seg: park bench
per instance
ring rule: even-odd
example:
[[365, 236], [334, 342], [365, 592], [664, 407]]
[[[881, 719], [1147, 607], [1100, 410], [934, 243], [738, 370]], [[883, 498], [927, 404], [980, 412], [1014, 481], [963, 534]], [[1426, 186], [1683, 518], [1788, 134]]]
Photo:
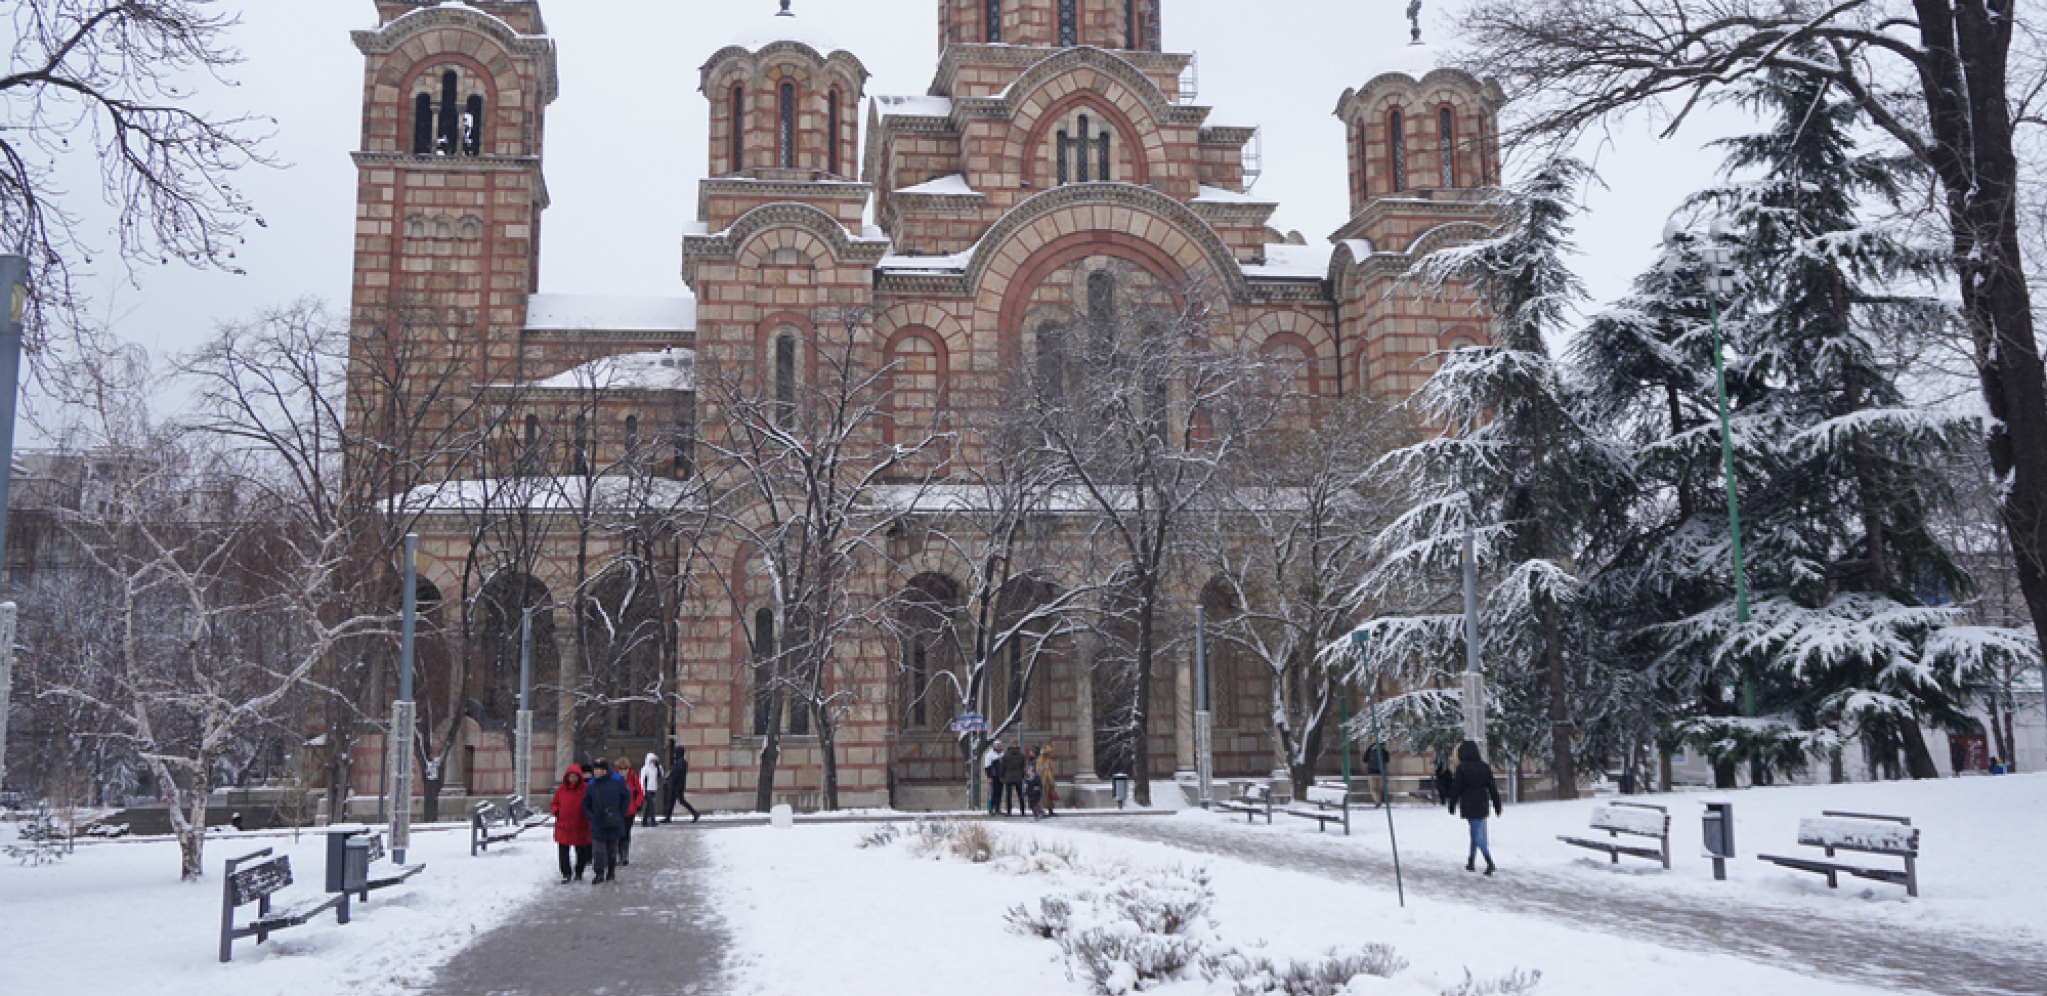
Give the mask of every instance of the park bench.
[[1342, 824], [1345, 836], [1350, 834], [1350, 816], [1349, 793], [1343, 786], [1316, 784], [1308, 787], [1303, 800], [1280, 811], [1287, 815], [1317, 820], [1319, 833], [1333, 822]]
[[1267, 784], [1250, 783], [1239, 788], [1239, 794], [1229, 799], [1213, 802], [1212, 808], [1233, 812], [1247, 813], [1247, 823], [1255, 822], [1256, 816], [1263, 815], [1269, 825], [1272, 820], [1273, 807], [1271, 786]]
[[[487, 801], [480, 801], [472, 808], [471, 827], [471, 856], [487, 850], [490, 844], [510, 842], [527, 830], [544, 824], [547, 816], [529, 809], [521, 796], [507, 796], [502, 808]], [[502, 825], [494, 830], [490, 824], [501, 819]]]
[[1838, 849], [1903, 858], [1903, 870], [1792, 856], [1758, 855], [1759, 859], [1786, 867], [1825, 875], [1830, 888], [1838, 888], [1838, 874], [1844, 873], [1875, 881], [1905, 886], [1909, 897], [1918, 897], [1916, 862], [1919, 849], [1919, 829], [1911, 826], [1910, 819], [1905, 817], [1823, 810], [1822, 817], [1800, 819], [1797, 841], [1802, 845], [1823, 848], [1827, 858], [1833, 859]]
[[[1660, 861], [1664, 869], [1670, 869], [1669, 831], [1669, 815], [1664, 806], [1626, 802], [1615, 802], [1610, 805], [1598, 806], [1593, 809], [1589, 823], [1592, 830], [1609, 832], [1609, 840], [1595, 840], [1559, 835], [1558, 840], [1569, 844], [1608, 853], [1614, 865], [1622, 854]], [[1618, 837], [1623, 833], [1656, 839], [1659, 847], [1653, 848], [1622, 843]]]
[[[225, 866], [223, 906], [219, 959], [223, 963], [231, 961], [231, 943], [237, 939], [253, 935], [261, 945], [271, 933], [306, 923], [328, 909], [337, 909], [337, 922], [345, 924], [349, 921], [348, 893], [301, 900], [279, 908], [273, 908], [271, 896], [294, 884], [288, 856], [274, 856], [271, 848], [264, 849], [229, 860]], [[259, 904], [255, 917], [242, 927], [235, 924], [235, 910], [252, 902]]]

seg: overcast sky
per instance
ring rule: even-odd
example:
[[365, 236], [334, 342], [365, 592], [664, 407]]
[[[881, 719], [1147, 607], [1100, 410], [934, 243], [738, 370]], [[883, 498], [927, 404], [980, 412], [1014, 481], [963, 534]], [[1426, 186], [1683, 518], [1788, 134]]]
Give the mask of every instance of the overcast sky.
[[[559, 49], [560, 97], [548, 110], [544, 160], [552, 204], [544, 221], [540, 291], [561, 293], [680, 294], [680, 226], [695, 216], [697, 183], [706, 168], [707, 105], [698, 90], [700, 65], [717, 49], [773, 20], [774, 0], [548, 0], [541, 9]], [[224, 114], [248, 111], [278, 119], [271, 149], [284, 167], [253, 170], [238, 181], [262, 210], [269, 227], [253, 230], [239, 260], [247, 275], [204, 273], [174, 265], [142, 271], [134, 284], [103, 267], [96, 282], [101, 311], [121, 334], [163, 358], [202, 343], [217, 324], [311, 295], [343, 310], [349, 287], [355, 173], [348, 154], [359, 146], [363, 64], [348, 31], [375, 26], [370, 0], [247, 3], [232, 41], [245, 57], [231, 89], [208, 87], [199, 98]], [[1347, 219], [1344, 136], [1332, 112], [1343, 89], [1361, 85], [1392, 62], [1407, 63], [1406, 0], [1165, 0], [1165, 47], [1198, 53], [1199, 103], [1214, 106], [1211, 123], [1263, 126], [1264, 173], [1255, 193], [1281, 202], [1272, 224], [1320, 242]], [[1623, 293], [1679, 199], [1711, 180], [1718, 157], [1699, 148], [1721, 117], [1668, 142], [1655, 140], [1646, 121], [1634, 123], [1586, 152], [1593, 156], [1609, 189], [1588, 191], [1589, 213], [1581, 221], [1582, 272], [1598, 301]], [[930, 84], [937, 57], [936, 0], [795, 0], [806, 35], [822, 32], [859, 58], [872, 74], [867, 94], [923, 94]], [[1423, 22], [1428, 42], [1449, 48], [1448, 5], [1432, 2]]]

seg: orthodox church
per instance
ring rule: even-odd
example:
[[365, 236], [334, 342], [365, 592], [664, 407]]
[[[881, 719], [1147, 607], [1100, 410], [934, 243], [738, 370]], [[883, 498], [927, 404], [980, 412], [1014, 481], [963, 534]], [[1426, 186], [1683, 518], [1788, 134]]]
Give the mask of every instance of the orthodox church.
[[[1430, 376], [1436, 351], [1483, 340], [1483, 321], [1467, 293], [1426, 300], [1390, 289], [1420, 256], [1484, 231], [1500, 90], [1455, 69], [1369, 73], [1331, 100], [1345, 136], [1350, 214], [1313, 245], [1267, 225], [1277, 205], [1246, 190], [1251, 125], [1222, 124], [1180, 90], [1191, 55], [1161, 50], [1165, 0], [934, 0], [940, 52], [924, 94], [869, 94], [862, 60], [813, 34], [785, 2], [763, 31], [702, 54], [699, 89], [710, 126], [695, 220], [685, 223], [680, 268], [689, 296], [623, 299], [537, 293], [547, 186], [544, 120], [557, 91], [555, 47], [537, 0], [376, 0], [378, 25], [353, 33], [366, 62], [352, 297], [353, 425], [386, 442], [419, 546], [421, 715], [450, 791], [481, 797], [540, 790], [570, 760], [686, 747], [696, 806], [751, 809], [769, 725], [780, 754], [772, 794], [801, 808], [819, 805], [828, 750], [840, 806], [957, 807], [966, 771], [948, 724], [959, 711], [1001, 712], [1001, 702], [927, 702], [902, 675], [951, 666], [900, 640], [853, 640], [820, 678], [839, 712], [827, 737], [804, 708], [772, 708], [760, 664], [805, 623], [776, 609], [771, 579], [740, 543], [690, 542], [593, 509], [683, 496], [713, 451], [731, 450], [733, 410], [711, 398], [712, 371], [748, 370], [782, 404], [830, 375], [819, 342], [844, 341], [842, 359], [877, 374], [890, 416], [874, 428], [888, 444], [897, 425], [996, 419], [1005, 375], [1049, 354], [1062, 308], [1118, 294], [1206, 295], [1230, 342], [1288, 364], [1308, 397], [1405, 396]], [[1076, 643], [1046, 657], [1019, 716], [1024, 737], [1053, 747], [1083, 791], [1104, 759], [1087, 651]], [[1210, 676], [1217, 776], [1269, 775], [1275, 767], [1268, 676], [1222, 662]], [[1172, 652], [1159, 668], [1149, 729], [1154, 778], [1193, 768], [1191, 653]], [[931, 605], [959, 600], [959, 570], [890, 530], [892, 570], [868, 569], [863, 584], [918, 584]], [[528, 787], [513, 784], [521, 659], [527, 664], [534, 758]], [[377, 793], [382, 739], [368, 731], [350, 746], [353, 793]]]

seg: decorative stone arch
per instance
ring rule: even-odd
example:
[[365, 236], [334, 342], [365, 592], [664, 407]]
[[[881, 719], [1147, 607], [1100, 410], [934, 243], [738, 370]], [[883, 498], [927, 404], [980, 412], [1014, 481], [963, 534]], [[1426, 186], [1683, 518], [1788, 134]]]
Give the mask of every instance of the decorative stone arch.
[[1450, 246], [1488, 238], [1497, 234], [1495, 229], [1478, 223], [1461, 221], [1448, 223], [1426, 230], [1411, 240], [1404, 253], [1409, 261], [1418, 260], [1440, 249]]
[[1470, 324], [1462, 324], [1443, 329], [1439, 332], [1437, 345], [1439, 350], [1447, 351], [1472, 346], [1481, 346], [1490, 344], [1488, 338], [1482, 330]]
[[[385, 62], [385, 73], [399, 73], [423, 59], [467, 51], [488, 63], [491, 70], [485, 75], [498, 81], [500, 94], [519, 92], [519, 77], [511, 62], [512, 58], [531, 58], [539, 69], [539, 103], [550, 104], [559, 93], [553, 42], [544, 36], [522, 36], [503, 21], [484, 12], [460, 6], [441, 6], [416, 9], [379, 28], [351, 33], [359, 50], [367, 55], [381, 54], [398, 56]], [[489, 45], [465, 45], [461, 39], [464, 32], [484, 38]], [[396, 83], [396, 79], [380, 75], [379, 84]]]
[[[1021, 140], [1017, 137], [1023, 126], [1013, 129], [1004, 147], [1004, 155], [1018, 164], [1023, 186], [1034, 189], [1057, 186], [1056, 178], [1043, 175], [1045, 157], [1041, 153], [1051, 139], [1052, 130], [1072, 112], [1086, 110], [1096, 113], [1118, 143], [1111, 154], [1119, 150], [1129, 154], [1130, 168], [1128, 176], [1115, 177], [1114, 181], [1142, 186], [1150, 183], [1153, 159], [1164, 160], [1164, 144], [1155, 119], [1144, 113], [1133, 116], [1128, 108], [1109, 103], [1104, 95], [1092, 90], [1081, 89], [1070, 92], [1037, 110]], [[1093, 182], [1081, 177], [1073, 182]]]
[[1282, 338], [1289, 339], [1301, 346], [1306, 357], [1318, 363], [1334, 354], [1334, 335], [1324, 323], [1310, 315], [1294, 310], [1267, 311], [1247, 324], [1237, 333], [1241, 342], [1249, 346], [1262, 349], [1266, 343]]
[[1062, 51], [1031, 66], [1006, 91], [1004, 112], [1011, 125], [1003, 147], [1005, 161], [1018, 163], [1024, 183], [1038, 186], [1036, 149], [1040, 149], [1051, 124], [1073, 108], [1086, 102], [1112, 119], [1132, 155], [1134, 184], [1149, 183], [1153, 164], [1163, 162], [1166, 150], [1159, 120], [1171, 113], [1174, 106], [1148, 77], [1122, 58], [1093, 47], [1081, 46]]
[[1328, 390], [1324, 373], [1325, 355], [1317, 351], [1309, 339], [1292, 331], [1274, 331], [1256, 341], [1256, 348], [1261, 356], [1272, 356], [1289, 349], [1299, 354], [1302, 369], [1292, 374], [1292, 381], [1310, 397], [1320, 397], [1334, 392]]
[[712, 54], [700, 69], [700, 92], [713, 97], [729, 89], [734, 82], [750, 82], [764, 77], [768, 66], [801, 65], [820, 78], [830, 78], [857, 95], [862, 90], [870, 75], [858, 58], [843, 50], [834, 50], [828, 55], [822, 54], [805, 42], [794, 40], [777, 40], [751, 52], [742, 45], [729, 45]]
[[[888, 410], [892, 416], [926, 407], [935, 412], [944, 412], [950, 405], [950, 353], [941, 334], [925, 326], [909, 325], [898, 329], [885, 340], [881, 352], [881, 361], [889, 379]], [[910, 355], [928, 357], [930, 369], [915, 369], [897, 365]], [[884, 424], [884, 441], [896, 443], [896, 430], [893, 422]], [[928, 377], [932, 385], [927, 389], [921, 386], [905, 387], [904, 380], [916, 381]], [[906, 391], [923, 395], [928, 390], [929, 400], [918, 398], [907, 403], [901, 398]]]
[[969, 332], [950, 311], [925, 301], [911, 301], [896, 304], [874, 317], [873, 324], [876, 336], [885, 339], [893, 336], [898, 330], [913, 326], [921, 327], [935, 333], [948, 354], [966, 355], [972, 349], [972, 340]]
[[[779, 202], [755, 208], [742, 215], [724, 232], [708, 238], [692, 238], [684, 241], [684, 277], [693, 280], [695, 265], [705, 259], [737, 261], [756, 266], [769, 249], [810, 244], [790, 236], [773, 235], [777, 229], [789, 229], [815, 236], [823, 252], [810, 254], [813, 261], [828, 256], [836, 265], [873, 266], [885, 253], [889, 244], [885, 239], [854, 239], [835, 218], [814, 206], [791, 202]], [[766, 235], [773, 240], [760, 246], [750, 245]], [[758, 254], [741, 258], [750, 250]]]

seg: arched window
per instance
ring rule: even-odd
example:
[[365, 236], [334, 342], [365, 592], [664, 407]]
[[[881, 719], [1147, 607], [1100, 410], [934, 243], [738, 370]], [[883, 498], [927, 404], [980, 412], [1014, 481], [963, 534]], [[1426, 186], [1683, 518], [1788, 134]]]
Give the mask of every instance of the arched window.
[[433, 153], [434, 139], [434, 108], [432, 96], [427, 93], [421, 93], [416, 96], [414, 103], [414, 118], [413, 151], [414, 155], [429, 155]]
[[639, 441], [638, 436], [638, 419], [636, 415], [627, 415], [624, 421], [624, 454], [627, 460], [631, 460], [635, 457]]
[[1058, 46], [1072, 46], [1077, 44], [1076, 4], [1075, 0], [1059, 0], [1057, 10]]
[[588, 476], [591, 466], [588, 449], [588, 425], [586, 416], [578, 413], [573, 420], [573, 447], [570, 472], [574, 475]]
[[[810, 639], [809, 615], [806, 609], [799, 607], [790, 611], [781, 635], [783, 653], [791, 658], [784, 661], [784, 668], [802, 669], [812, 666], [813, 662], [805, 659], [813, 656], [809, 647]], [[810, 731], [810, 706], [808, 702], [785, 697], [784, 711], [786, 720], [785, 733], [798, 736], [808, 735]], [[808, 676], [798, 672], [798, 687], [809, 686]]]
[[436, 154], [449, 155], [455, 154], [460, 149], [460, 112], [458, 106], [458, 91], [459, 77], [455, 71], [449, 70], [442, 74], [442, 99], [440, 104], [439, 127], [435, 150]]
[[461, 151], [464, 156], [478, 156], [482, 150], [484, 118], [484, 98], [479, 95], [472, 95], [467, 99], [461, 125]]
[[794, 335], [783, 334], [776, 338], [774, 364], [776, 419], [778, 424], [785, 428], [793, 426], [795, 416], [798, 372], [797, 365], [797, 344]]
[[790, 82], [783, 82], [779, 89], [778, 116], [778, 132], [779, 142], [778, 165], [785, 169], [795, 169], [796, 121], [796, 86]]
[[537, 415], [529, 414], [524, 417], [523, 425], [524, 433], [524, 442], [522, 451], [520, 472], [524, 475], [531, 475], [537, 471], [540, 456], [539, 421]]
[[986, 0], [985, 33], [985, 41], [990, 44], [1000, 43], [1002, 39], [1002, 19], [1001, 0]]
[[1077, 132], [1075, 144], [1076, 166], [1074, 173], [1077, 182], [1085, 182], [1089, 179], [1088, 154], [1090, 145], [1088, 116], [1083, 114], [1077, 117]]
[[1395, 192], [1405, 191], [1407, 182], [1403, 116], [1399, 110], [1394, 110], [1389, 113], [1387, 127], [1388, 165], [1390, 180], [1390, 191]]
[[840, 173], [840, 129], [839, 92], [835, 87], [828, 91], [827, 154], [827, 172], [836, 175]]
[[1475, 121], [1476, 132], [1475, 143], [1479, 182], [1482, 187], [1493, 183], [1491, 150], [1488, 145], [1484, 118], [1481, 114]]
[[742, 85], [733, 85], [730, 98], [729, 131], [729, 172], [738, 172], [743, 169], [744, 115], [744, 89]]
[[1105, 324], [1113, 319], [1115, 308], [1115, 281], [1113, 276], [1106, 271], [1098, 270], [1089, 275], [1087, 282], [1087, 307], [1090, 321], [1097, 324]]
[[776, 693], [775, 658], [777, 654], [774, 612], [768, 608], [761, 608], [755, 612], [753, 630], [753, 712], [752, 735], [765, 736], [769, 726], [771, 704]]
[[1439, 109], [1438, 121], [1441, 165], [1441, 187], [1448, 189], [1456, 187], [1455, 155], [1456, 143], [1454, 115], [1449, 107]]
[[673, 463], [673, 474], [678, 479], [686, 479], [693, 475], [693, 459], [694, 423], [687, 414], [678, 418], [674, 442]]
[[1071, 142], [1067, 130], [1061, 129], [1057, 132], [1055, 145], [1056, 175], [1056, 184], [1064, 185], [1070, 182], [1069, 175], [1068, 159]]
[[1098, 136], [1098, 152], [1097, 156], [1098, 168], [1098, 181], [1103, 182], [1109, 182], [1111, 178], [1110, 173], [1110, 130], [1104, 129]]
[[1140, 49], [1139, 25], [1136, 0], [1125, 0], [1126, 36], [1126, 48], [1133, 51]]

